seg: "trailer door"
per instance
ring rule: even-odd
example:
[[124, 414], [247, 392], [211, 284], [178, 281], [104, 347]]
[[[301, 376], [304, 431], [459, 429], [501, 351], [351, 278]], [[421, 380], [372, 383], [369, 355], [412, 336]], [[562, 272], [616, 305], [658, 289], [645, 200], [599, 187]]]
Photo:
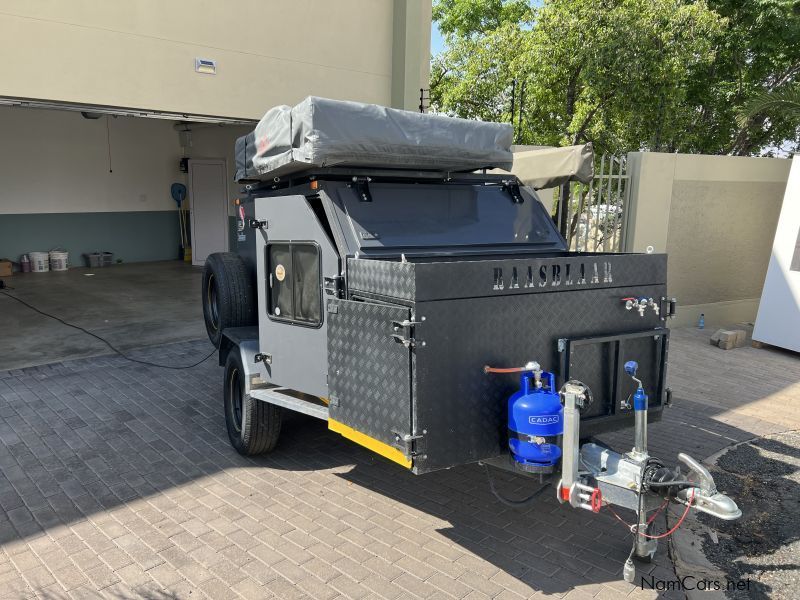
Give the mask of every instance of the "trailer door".
[[402, 306], [329, 298], [327, 306], [328, 320], [328, 371], [330, 428], [355, 441], [405, 466], [411, 467], [408, 447], [411, 435], [411, 343], [406, 343], [409, 329], [401, 324], [410, 319], [410, 309]]

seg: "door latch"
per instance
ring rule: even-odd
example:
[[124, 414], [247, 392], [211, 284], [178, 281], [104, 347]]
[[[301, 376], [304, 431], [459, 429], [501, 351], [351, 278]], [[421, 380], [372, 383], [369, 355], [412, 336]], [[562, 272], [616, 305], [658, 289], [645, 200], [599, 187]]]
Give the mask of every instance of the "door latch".
[[422, 324], [423, 321], [425, 321], [425, 317], [421, 317], [419, 321], [414, 320], [413, 315], [411, 319], [405, 319], [401, 321], [393, 320], [392, 323], [393, 334], [391, 336], [395, 342], [403, 344], [407, 348], [417, 347], [417, 345], [424, 346], [426, 345], [424, 341], [418, 341], [409, 335], [405, 335], [400, 331], [404, 329], [407, 330], [413, 326]]
[[[402, 434], [398, 432], [394, 431], [392, 432], [395, 436], [395, 440], [396, 444], [405, 446], [405, 454], [408, 456], [415, 456], [418, 454], [413, 451], [413, 443], [417, 440], [423, 439], [423, 435]], [[425, 431], [422, 433], [426, 433]]]
[[425, 321], [425, 317], [421, 317], [420, 321], [406, 319], [402, 321], [392, 321], [392, 325], [395, 331], [399, 330], [400, 328], [404, 328], [422, 324], [423, 321]]
[[395, 342], [403, 344], [407, 348], [415, 347], [417, 345], [417, 341], [411, 337], [407, 337], [401, 334], [396, 333], [391, 336]]

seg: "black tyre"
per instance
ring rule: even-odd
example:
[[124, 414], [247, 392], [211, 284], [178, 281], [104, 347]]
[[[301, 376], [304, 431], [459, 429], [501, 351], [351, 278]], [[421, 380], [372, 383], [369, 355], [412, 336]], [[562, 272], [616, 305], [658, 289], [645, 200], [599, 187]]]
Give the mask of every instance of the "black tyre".
[[215, 347], [219, 347], [223, 329], [230, 327], [250, 326], [257, 324], [255, 291], [253, 282], [243, 261], [238, 255], [231, 253], [215, 253], [208, 256], [205, 263], [202, 284], [202, 304], [205, 324], [208, 336]]
[[254, 455], [268, 452], [274, 449], [279, 437], [282, 419], [282, 408], [253, 398], [244, 393], [244, 371], [239, 353], [234, 349], [228, 356], [225, 367], [224, 394], [224, 406], [227, 429], [231, 445], [242, 455]]

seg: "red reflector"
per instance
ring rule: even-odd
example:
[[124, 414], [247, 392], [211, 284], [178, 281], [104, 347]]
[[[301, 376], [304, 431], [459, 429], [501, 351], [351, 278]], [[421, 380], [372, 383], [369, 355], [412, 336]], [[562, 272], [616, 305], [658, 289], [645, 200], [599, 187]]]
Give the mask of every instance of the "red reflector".
[[593, 512], [598, 513], [602, 506], [602, 501], [603, 501], [601, 492], [599, 488], [595, 488], [592, 493], [590, 499], [590, 504]]
[[569, 501], [570, 499], [570, 488], [565, 487], [561, 487], [561, 499], [564, 501]]

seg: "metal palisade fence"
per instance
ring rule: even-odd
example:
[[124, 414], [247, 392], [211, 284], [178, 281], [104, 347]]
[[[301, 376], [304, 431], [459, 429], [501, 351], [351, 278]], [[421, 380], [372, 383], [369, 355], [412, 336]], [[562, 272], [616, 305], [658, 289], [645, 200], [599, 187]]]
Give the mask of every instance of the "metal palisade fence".
[[[596, 163], [594, 178], [589, 184], [570, 182], [554, 190], [553, 199], [554, 218], [557, 223], [562, 223], [562, 233], [568, 242], [570, 250], [585, 252], [622, 252], [625, 247], [625, 223], [629, 205], [630, 191], [630, 179], [627, 173], [627, 158], [603, 154]], [[562, 220], [561, 210], [566, 209], [566, 220]], [[569, 199], [564, 203], [565, 195]]]

